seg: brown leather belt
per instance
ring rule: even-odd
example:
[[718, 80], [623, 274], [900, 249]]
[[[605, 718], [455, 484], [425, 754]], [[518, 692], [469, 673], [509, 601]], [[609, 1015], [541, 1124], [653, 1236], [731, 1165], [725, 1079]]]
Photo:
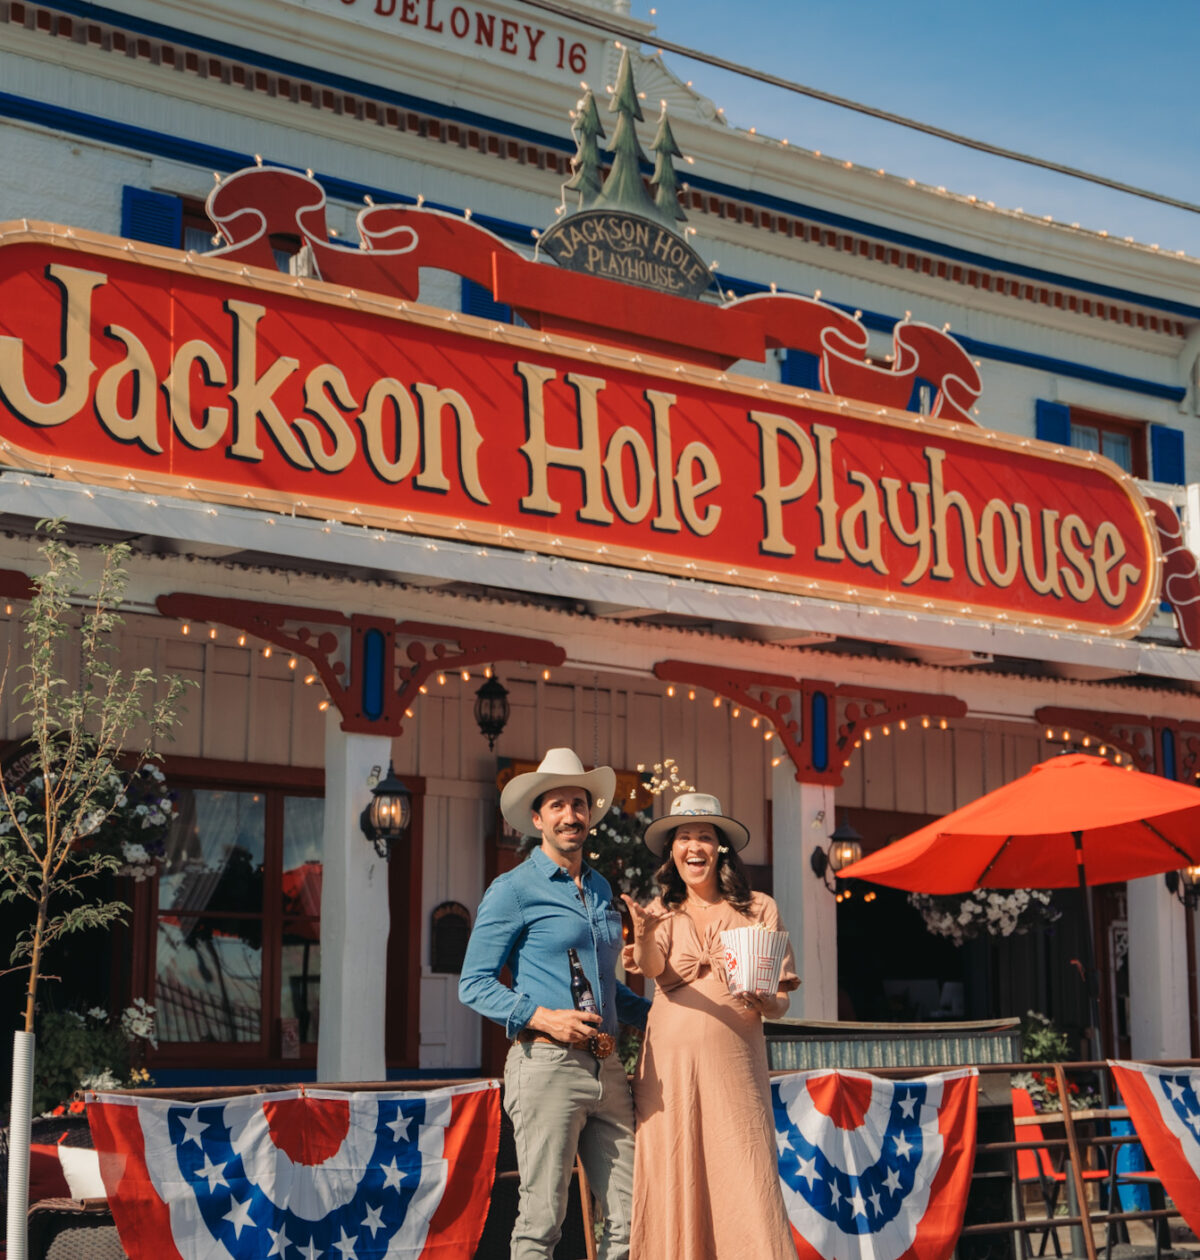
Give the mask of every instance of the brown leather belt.
[[576, 1043], [562, 1041], [547, 1034], [528, 1029], [522, 1029], [513, 1040], [522, 1044], [538, 1043], [549, 1044], [565, 1049], [590, 1052], [598, 1059], [608, 1058], [615, 1048], [615, 1040], [610, 1034], [599, 1033], [585, 1041]]

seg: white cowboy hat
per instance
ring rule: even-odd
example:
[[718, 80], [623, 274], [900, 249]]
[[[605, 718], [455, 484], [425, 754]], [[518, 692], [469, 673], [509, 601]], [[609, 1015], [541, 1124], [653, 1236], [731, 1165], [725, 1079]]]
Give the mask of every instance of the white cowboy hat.
[[668, 816], [652, 821], [643, 835], [643, 843], [655, 856], [662, 857], [672, 832], [685, 823], [711, 823], [736, 851], [748, 845], [750, 837], [748, 829], [741, 823], [723, 814], [720, 800], [712, 795], [692, 792], [679, 795], [672, 802]]
[[500, 801], [502, 814], [511, 827], [521, 835], [533, 834], [532, 814], [534, 801], [545, 792], [559, 787], [576, 786], [585, 789], [591, 795], [591, 811], [588, 826], [593, 828], [612, 807], [616, 789], [616, 776], [612, 767], [602, 766], [586, 772], [577, 754], [567, 747], [548, 750], [536, 771], [514, 776], [502, 789]]

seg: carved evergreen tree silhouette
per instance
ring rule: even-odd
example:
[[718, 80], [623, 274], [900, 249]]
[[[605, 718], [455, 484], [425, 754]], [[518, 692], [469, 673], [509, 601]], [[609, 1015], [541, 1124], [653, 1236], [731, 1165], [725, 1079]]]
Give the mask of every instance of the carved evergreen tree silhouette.
[[642, 180], [640, 164], [647, 160], [639, 144], [634, 127], [634, 121], [642, 121], [643, 117], [635, 90], [629, 51], [627, 47], [623, 52], [615, 91], [609, 106], [610, 112], [616, 112], [618, 116], [610, 151], [613, 156], [613, 164], [596, 204], [621, 209], [648, 217], [657, 217], [656, 210]]
[[602, 192], [601, 161], [598, 140], [606, 138], [601, 122], [593, 93], [589, 89], [582, 102], [572, 128], [577, 142], [577, 151], [572, 161], [573, 175], [563, 186], [564, 198], [568, 191], [578, 191], [578, 209], [584, 209], [596, 203]]
[[655, 192], [655, 205], [659, 213], [669, 224], [686, 220], [686, 216], [679, 202], [677, 174], [672, 159], [683, 156], [674, 138], [667, 114], [667, 109], [664, 101], [657, 131], [651, 148], [657, 156], [651, 182]]

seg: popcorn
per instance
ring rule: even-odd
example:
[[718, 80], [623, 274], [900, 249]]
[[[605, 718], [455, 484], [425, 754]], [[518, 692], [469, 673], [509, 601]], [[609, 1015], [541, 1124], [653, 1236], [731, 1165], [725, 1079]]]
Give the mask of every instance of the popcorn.
[[751, 992], [772, 996], [777, 992], [789, 940], [788, 932], [769, 930], [761, 922], [749, 927], [722, 931], [728, 987], [732, 993]]

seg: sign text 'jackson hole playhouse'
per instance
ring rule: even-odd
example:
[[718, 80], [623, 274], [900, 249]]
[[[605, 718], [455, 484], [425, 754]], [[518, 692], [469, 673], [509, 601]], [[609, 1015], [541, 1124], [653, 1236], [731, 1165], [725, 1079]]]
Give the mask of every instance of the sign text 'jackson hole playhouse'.
[[981, 430], [545, 335], [213, 262], [201, 267], [161, 255], [137, 261], [113, 243], [75, 232], [70, 241], [33, 229], [6, 235], [0, 255], [4, 315], [0, 317], [0, 436], [4, 461], [73, 476], [255, 504], [285, 500], [300, 509], [419, 532], [783, 590], [1078, 624], [1114, 634], [1136, 631], [1154, 605], [1156, 545], [1147, 511], [1132, 483], [1106, 463]]

